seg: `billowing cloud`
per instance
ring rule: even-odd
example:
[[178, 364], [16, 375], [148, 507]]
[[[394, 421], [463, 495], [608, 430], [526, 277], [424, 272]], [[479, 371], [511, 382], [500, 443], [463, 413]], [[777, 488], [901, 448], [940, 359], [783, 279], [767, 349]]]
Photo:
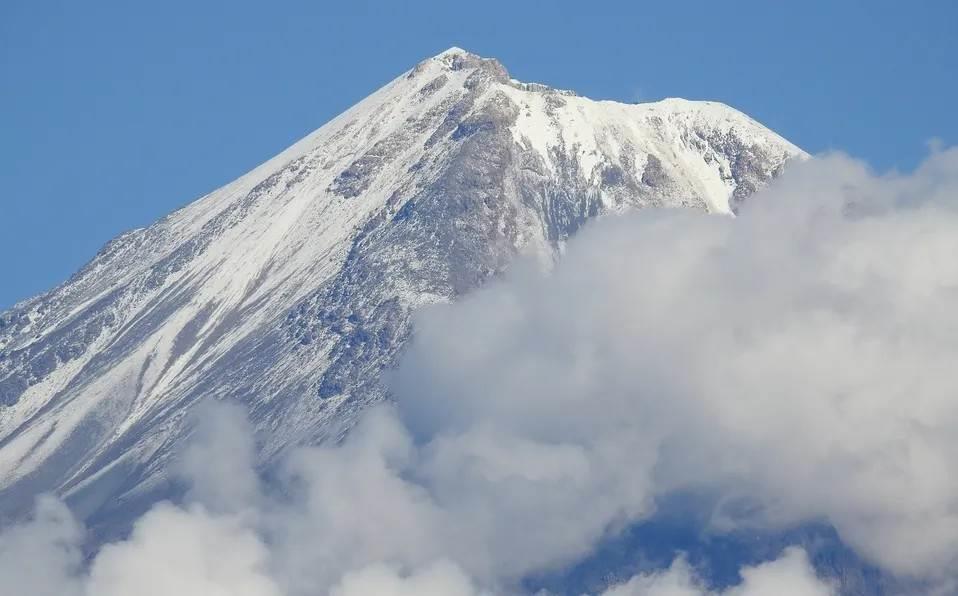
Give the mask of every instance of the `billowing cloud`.
[[[822, 519], [834, 526], [845, 543], [887, 571], [933, 584], [951, 579], [958, 560], [958, 476], [950, 472], [958, 456], [958, 310], [958, 150], [936, 152], [913, 174], [877, 176], [857, 161], [836, 155], [797, 165], [734, 218], [679, 211], [650, 211], [607, 218], [583, 229], [551, 267], [520, 262], [509, 275], [455, 304], [432, 307], [419, 313], [414, 342], [388, 380], [396, 403], [371, 409], [341, 445], [303, 448], [288, 455], [265, 488], [253, 470], [255, 440], [237, 409], [210, 406], [177, 470], [192, 486], [184, 505], [160, 504], [137, 521], [130, 538], [104, 547], [85, 565], [81, 553], [83, 530], [57, 501], [42, 498], [33, 519], [0, 532], [0, 584], [22, 594], [82, 596], [226, 594], [245, 596], [461, 595], [522, 594], [523, 578], [562, 568], [588, 555], [616, 530], [654, 516], [658, 506], [676, 492], [708, 494], [712, 531], [746, 528], [770, 530]], [[722, 591], [677, 553], [672, 566], [609, 587], [603, 596], [833, 594], [835, 583], [816, 574], [803, 550], [791, 547], [774, 559], [741, 569], [741, 583]], [[23, 572], [27, 560], [45, 573]]]
[[835, 594], [835, 586], [818, 578], [810, 564], [804, 551], [797, 548], [789, 548], [779, 559], [741, 570], [742, 583], [721, 592], [710, 591], [683, 558], [676, 559], [670, 568], [662, 572], [635, 576], [629, 582], [609, 588], [602, 596], [765, 596], [769, 595], [784, 596], [830, 596]]
[[51, 596], [80, 596], [79, 586], [73, 578], [80, 572], [82, 561], [81, 544], [83, 540], [83, 530], [66, 507], [55, 498], [43, 496], [38, 499], [31, 519], [4, 529], [0, 534], [0, 585], [4, 591], [14, 595]]
[[435, 452], [424, 467], [442, 500], [469, 513], [467, 502], [496, 503], [496, 515], [483, 523], [501, 524], [490, 539], [506, 565], [533, 567], [589, 547], [608, 525], [648, 515], [655, 500], [675, 490], [704, 490], [718, 495], [724, 505], [714, 513], [716, 527], [775, 527], [826, 518], [852, 547], [892, 572], [928, 577], [951, 572], [958, 558], [958, 477], [951, 471], [958, 458], [958, 258], [958, 150], [935, 153], [912, 175], [875, 176], [861, 163], [837, 155], [800, 164], [752, 201], [736, 220], [683, 211], [644, 212], [602, 221], [582, 231], [550, 272], [528, 268], [461, 301], [422, 313], [415, 341], [394, 381], [404, 420]]
[[230, 516], [212, 516], [200, 506], [183, 509], [162, 503], [137, 521], [131, 537], [125, 541], [103, 547], [93, 562], [86, 585], [89, 596], [127, 596], [133, 594], [144, 596], [281, 596], [281, 590], [267, 574], [268, 550], [257, 535], [238, 518]]

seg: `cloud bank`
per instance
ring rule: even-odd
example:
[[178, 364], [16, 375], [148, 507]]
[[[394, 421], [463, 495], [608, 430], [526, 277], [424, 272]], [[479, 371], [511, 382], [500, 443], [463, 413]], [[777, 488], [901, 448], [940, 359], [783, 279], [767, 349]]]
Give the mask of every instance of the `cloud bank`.
[[[888, 572], [942, 587], [954, 578], [958, 552], [958, 395], [958, 150], [937, 151], [913, 174], [877, 176], [852, 159], [837, 154], [796, 165], [733, 218], [681, 211], [651, 211], [606, 218], [583, 229], [551, 268], [522, 262], [506, 277], [452, 305], [430, 307], [417, 315], [415, 339], [389, 380], [396, 404], [371, 409], [341, 445], [304, 448], [289, 454], [267, 487], [254, 472], [255, 442], [240, 412], [220, 404], [200, 414], [201, 425], [178, 470], [192, 486], [184, 505], [160, 504], [137, 521], [129, 539], [105, 546], [88, 562], [82, 558], [83, 529], [56, 499], [41, 498], [33, 519], [0, 532], [0, 584], [13, 594], [85, 596], [162, 595], [316, 596], [407, 595], [475, 596], [521, 594], [524, 577], [573, 564], [621, 528], [654, 516], [658, 505], [675, 492], [694, 491], [713, 496], [712, 531], [784, 528], [810, 521], [826, 521], [853, 549]], [[602, 596], [835, 594], [838, 584], [816, 574], [803, 550], [789, 547], [775, 559], [742, 569], [740, 584], [718, 591], [678, 553], [670, 568], [643, 572], [608, 587]]]
[[[502, 526], [542, 521], [528, 536], [511, 536], [504, 526], [496, 552], [513, 563], [523, 560], [509, 546], [542, 556], [544, 544], [522, 544], [562, 527], [563, 536], [545, 536], [543, 542], [569, 553], [590, 543], [612, 523], [649, 515], [657, 497], [676, 490], [701, 489], [721, 496], [714, 524], [726, 527], [782, 527], [805, 520], [826, 519], [853, 548], [892, 572], [926, 577], [950, 573], [958, 555], [958, 384], [958, 150], [935, 153], [912, 175], [875, 176], [862, 163], [837, 155], [798, 165], [753, 199], [737, 220], [683, 211], [644, 212], [605, 220], [581, 232], [551, 272], [526, 270], [459, 303], [422, 313], [415, 341], [395, 382], [404, 417], [418, 435], [443, 448], [426, 467], [452, 502], [499, 502]], [[522, 498], [533, 493], [549, 495], [545, 500]], [[443, 483], [458, 468], [451, 488]]]

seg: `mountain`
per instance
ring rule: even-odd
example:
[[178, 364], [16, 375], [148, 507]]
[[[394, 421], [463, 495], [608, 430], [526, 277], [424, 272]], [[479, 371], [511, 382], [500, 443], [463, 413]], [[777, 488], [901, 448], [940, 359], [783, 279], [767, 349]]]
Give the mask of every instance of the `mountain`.
[[166, 489], [165, 467], [187, 429], [185, 414], [201, 399], [211, 397], [242, 401], [264, 440], [262, 459], [267, 462], [289, 445], [340, 437], [363, 408], [386, 397], [379, 373], [392, 365], [410, 334], [410, 313], [420, 305], [452, 300], [505, 270], [519, 253], [558, 254], [567, 238], [592, 217], [633, 208], [686, 207], [730, 214], [803, 151], [725, 104], [674, 99], [638, 104], [596, 101], [538, 84], [515, 81], [500, 63], [454, 48], [422, 62], [285, 151], [245, 175], [146, 228], [133, 230], [108, 243], [87, 265], [59, 287], [0, 314], [0, 502], [6, 515], [21, 511], [39, 491], [57, 491], [84, 516], [105, 519]]

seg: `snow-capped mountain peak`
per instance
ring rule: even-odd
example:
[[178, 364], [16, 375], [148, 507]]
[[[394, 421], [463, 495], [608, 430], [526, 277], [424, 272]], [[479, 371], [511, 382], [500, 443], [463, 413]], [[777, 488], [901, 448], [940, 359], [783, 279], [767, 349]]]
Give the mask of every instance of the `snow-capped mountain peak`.
[[338, 436], [364, 406], [385, 398], [379, 372], [392, 365], [409, 335], [409, 313], [422, 304], [451, 300], [504, 270], [516, 255], [527, 250], [554, 251], [587, 220], [607, 212], [655, 206], [695, 208], [729, 214], [802, 151], [738, 111], [718, 103], [674, 99], [638, 104], [597, 101], [539, 84], [515, 81], [499, 62], [452, 47], [407, 71], [321, 128], [247, 174], [149, 226], [118, 236], [63, 285], [0, 314], [0, 490], [9, 509], [22, 508], [37, 491], [53, 490], [67, 496], [85, 514], [111, 512], [164, 490], [164, 468], [186, 428], [185, 415], [200, 398], [213, 397], [244, 402], [264, 440], [264, 461], [293, 444]]

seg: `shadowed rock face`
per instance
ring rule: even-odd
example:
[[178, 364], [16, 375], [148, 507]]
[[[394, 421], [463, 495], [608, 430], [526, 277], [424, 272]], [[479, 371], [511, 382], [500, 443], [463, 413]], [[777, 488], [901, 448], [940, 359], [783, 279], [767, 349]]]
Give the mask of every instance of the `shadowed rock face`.
[[505, 270], [518, 254], [531, 252], [551, 258], [584, 223], [605, 213], [643, 207], [688, 207], [730, 213], [802, 151], [736, 111], [719, 104], [676, 100], [634, 105], [598, 102], [539, 85], [512, 81], [501, 63], [453, 49], [422, 63], [280, 155], [232, 183], [151, 225], [119, 236], [64, 285], [0, 314], [0, 499], [8, 514], [17, 514], [40, 491], [57, 491], [92, 519], [116, 519], [167, 489], [164, 468], [187, 430], [184, 416], [199, 399], [210, 397], [244, 402], [263, 440], [264, 463], [291, 445], [340, 437], [366, 406], [387, 397], [379, 375], [393, 364], [410, 334], [410, 314], [421, 305], [455, 299]]

